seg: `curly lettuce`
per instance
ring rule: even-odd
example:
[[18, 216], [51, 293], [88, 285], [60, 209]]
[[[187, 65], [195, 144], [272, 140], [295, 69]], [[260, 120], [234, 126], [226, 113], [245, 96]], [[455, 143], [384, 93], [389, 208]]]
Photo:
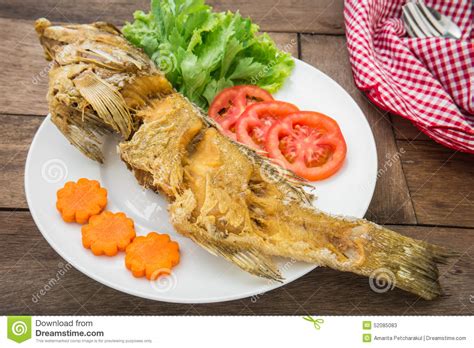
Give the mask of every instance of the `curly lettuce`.
[[151, 12], [135, 11], [134, 22], [126, 24], [123, 29], [124, 36], [135, 45], [142, 48], [146, 53], [166, 75], [176, 89], [196, 104], [206, 110], [216, 94], [226, 87], [243, 84], [257, 85], [272, 93], [277, 91], [291, 73], [295, 63], [290, 54], [279, 50], [272, 39], [266, 33], [258, 34], [259, 27], [247, 18], [243, 18], [239, 13], [225, 12], [213, 12], [212, 7], [205, 4], [204, 0], [151, 0]]

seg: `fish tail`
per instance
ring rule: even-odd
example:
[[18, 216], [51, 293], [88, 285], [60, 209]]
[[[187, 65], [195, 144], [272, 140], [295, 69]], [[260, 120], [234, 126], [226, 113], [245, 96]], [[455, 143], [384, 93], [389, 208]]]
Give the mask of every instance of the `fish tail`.
[[369, 228], [363, 248], [363, 261], [354, 268], [354, 272], [369, 277], [372, 290], [379, 292], [384, 292], [395, 287], [414, 293], [424, 299], [431, 300], [441, 295], [441, 287], [439, 281], [439, 274], [438, 265], [447, 263], [449, 258], [457, 256], [456, 252], [423, 241], [410, 238], [371, 223], [367, 223]]

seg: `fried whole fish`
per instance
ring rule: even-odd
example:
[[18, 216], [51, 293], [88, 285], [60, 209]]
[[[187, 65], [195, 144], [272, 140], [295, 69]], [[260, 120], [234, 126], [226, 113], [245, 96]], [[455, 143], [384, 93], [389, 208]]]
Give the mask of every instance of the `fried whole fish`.
[[453, 254], [440, 247], [406, 237], [365, 220], [332, 216], [317, 210], [311, 204], [312, 198], [298, 178], [247, 148], [223, 136], [212, 121], [184, 97], [175, 91], [165, 77], [140, 50], [130, 45], [115, 26], [101, 22], [85, 25], [53, 26], [47, 19], [38, 19], [36, 29], [47, 58], [53, 61], [49, 75], [48, 101], [52, 120], [70, 142], [92, 160], [103, 161], [100, 145], [101, 136], [108, 132], [118, 132], [125, 140], [119, 144], [120, 155], [141, 185], [166, 195], [170, 203], [169, 208], [172, 223], [178, 232], [190, 238], [213, 254], [222, 256], [251, 274], [275, 280], [282, 280], [281, 275], [271, 256], [280, 256], [371, 277], [379, 271], [395, 286], [428, 299], [433, 299], [441, 293], [437, 264], [442, 263]]

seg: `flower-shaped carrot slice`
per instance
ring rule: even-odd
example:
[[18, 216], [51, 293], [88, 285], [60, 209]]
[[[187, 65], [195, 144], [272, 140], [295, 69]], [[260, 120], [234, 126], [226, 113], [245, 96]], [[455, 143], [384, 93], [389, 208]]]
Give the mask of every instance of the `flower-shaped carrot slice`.
[[159, 276], [170, 274], [171, 268], [179, 263], [180, 257], [178, 243], [171, 241], [167, 234], [159, 234], [155, 232], [151, 232], [146, 236], [139, 236], [127, 247], [125, 261], [126, 267], [132, 272], [135, 277], [145, 277], [150, 280], [156, 280]]
[[103, 255], [112, 256], [116, 255], [119, 250], [123, 252], [135, 237], [135, 232], [133, 220], [129, 218], [127, 218], [125, 214], [120, 212], [115, 214], [109, 211], [105, 211], [100, 214], [91, 217], [88, 224], [82, 227], [82, 242], [84, 247], [90, 249], [96, 255]]
[[73, 182], [67, 182], [64, 187], [59, 190], [58, 189], [56, 207], [61, 214], [64, 221], [69, 222], [76, 222], [82, 224], [87, 223], [90, 217], [93, 215], [99, 214], [105, 207], [107, 203], [107, 190], [101, 187], [98, 181], [94, 180], [89, 180], [85, 178], [80, 178], [77, 183]]

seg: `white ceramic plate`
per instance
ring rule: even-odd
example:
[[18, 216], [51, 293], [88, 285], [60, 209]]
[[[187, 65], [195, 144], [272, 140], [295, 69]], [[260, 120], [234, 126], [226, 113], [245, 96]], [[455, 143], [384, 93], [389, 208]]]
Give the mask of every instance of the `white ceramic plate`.
[[[106, 160], [104, 166], [94, 162], [84, 156], [66, 140], [47, 117], [35, 135], [28, 154], [25, 171], [25, 186], [27, 199], [31, 213], [40, 231], [51, 246], [66, 260], [83, 273], [101, 283], [123, 292], [149, 299], [181, 303], [202, 303], [232, 300], [257, 295], [286, 284], [310, 272], [316, 266], [303, 263], [292, 263], [287, 260], [277, 260], [286, 280], [283, 284], [273, 282], [250, 275], [223, 259], [210, 254], [177, 233], [169, 223], [165, 200], [158, 195], [139, 186], [132, 174], [121, 161], [116, 152], [117, 138], [111, 137], [105, 142], [104, 149]], [[345, 165], [336, 175], [315, 185], [318, 199], [314, 204], [323, 211], [357, 217], [363, 217], [371, 200], [376, 181], [377, 161], [375, 144], [371, 130], [361, 110], [348, 94], [333, 80], [315, 68], [296, 59], [296, 66], [292, 75], [283, 88], [275, 97], [296, 104], [302, 110], [315, 110], [333, 117], [339, 124], [347, 143], [348, 150]], [[170, 277], [161, 277], [157, 282], [134, 278], [124, 265], [124, 253], [112, 257], [97, 257], [81, 245], [80, 225], [64, 223], [55, 208], [56, 192], [67, 181], [76, 180], [81, 177], [96, 179], [108, 190], [108, 209], [112, 211], [123, 211], [135, 221], [137, 234], [142, 235], [152, 231], [170, 234], [173, 239], [179, 242], [181, 249], [181, 261]]]

